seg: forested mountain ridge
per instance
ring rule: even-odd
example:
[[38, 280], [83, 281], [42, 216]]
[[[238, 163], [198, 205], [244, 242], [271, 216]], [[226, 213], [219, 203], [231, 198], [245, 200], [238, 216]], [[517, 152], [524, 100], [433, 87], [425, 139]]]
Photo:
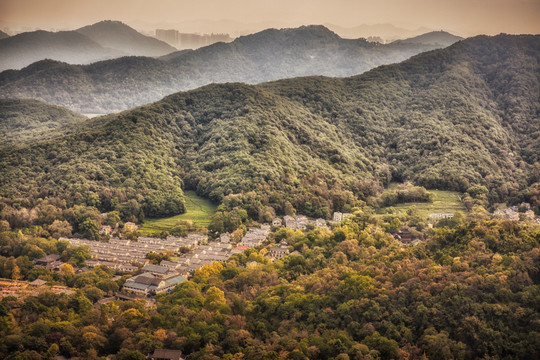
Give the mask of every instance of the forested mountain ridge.
[[[48, 139], [72, 132], [76, 132], [88, 128], [89, 119], [84, 116], [75, 113], [61, 107], [47, 104], [40, 101], [28, 99], [0, 99], [0, 135], [3, 141], [0, 146], [11, 146], [17, 144], [33, 142]], [[84, 129], [81, 125], [85, 122]]]
[[502, 36], [469, 38], [447, 48], [419, 55], [399, 64], [384, 66], [358, 76], [342, 79], [311, 77], [283, 80], [254, 86], [234, 83], [209, 85], [192, 91], [171, 95], [161, 101], [108, 117], [109, 123], [78, 134], [3, 152], [0, 167], [4, 175], [0, 184], [1, 195], [14, 201], [21, 196], [27, 201], [46, 196], [60, 196], [72, 204], [89, 202], [107, 212], [120, 203], [128, 204], [150, 216], [173, 214], [182, 210], [181, 183], [218, 202], [233, 194], [241, 194], [235, 201], [247, 208], [250, 218], [267, 221], [276, 213], [298, 212], [327, 218], [332, 211], [346, 209], [373, 195], [391, 180], [411, 180], [426, 187], [464, 191], [474, 185], [483, 186], [490, 201], [519, 200], [527, 187], [538, 181], [539, 83], [540, 36]]
[[[142, 57], [126, 57], [80, 66], [48, 61], [32, 65], [19, 71], [6, 71], [0, 74], [0, 96], [34, 98], [62, 106], [81, 113], [107, 113], [124, 110], [154, 101], [178, 91], [193, 89], [213, 82], [240, 82], [253, 83], [307, 75], [348, 76], [359, 74], [380, 65], [402, 61], [416, 54], [444, 46], [439, 44], [406, 43], [378, 44], [359, 39], [355, 40], [344, 39], [322, 26], [305, 26], [294, 29], [270, 29], [254, 34], [241, 37], [230, 43], [218, 43], [192, 51], [179, 51], [157, 59]], [[449, 38], [445, 45], [455, 42], [459, 38]]]

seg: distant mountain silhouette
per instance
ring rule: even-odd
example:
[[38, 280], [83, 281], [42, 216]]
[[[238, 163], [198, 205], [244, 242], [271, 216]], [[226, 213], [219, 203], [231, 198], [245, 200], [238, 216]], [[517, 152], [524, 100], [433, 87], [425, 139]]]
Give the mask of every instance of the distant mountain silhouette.
[[0, 39], [4, 39], [10, 36], [6, 33], [0, 30]]
[[118, 21], [103, 21], [98, 23], [81, 28], [75, 31], [84, 35], [104, 47], [112, 48], [121, 51], [127, 55], [146, 56], [161, 56], [178, 50], [164, 42], [148, 36], [143, 35], [127, 25]]
[[177, 50], [161, 41], [141, 34], [123, 23], [111, 21], [105, 21], [73, 31], [49, 32], [41, 30], [23, 33], [0, 40], [0, 70], [19, 69], [39, 60], [50, 59], [66, 62], [72, 64], [88, 64], [93, 62], [125, 56], [160, 56]]
[[35, 64], [19, 71], [7, 71], [0, 74], [0, 97], [18, 97], [35, 98], [66, 107], [80, 113], [104, 113], [120, 111], [157, 100], [174, 92], [191, 89], [214, 82], [243, 82], [252, 84], [267, 81], [301, 76], [318, 75], [341, 77], [359, 74], [378, 66], [402, 61], [421, 52], [442, 47], [437, 45], [418, 43], [403, 43], [381, 44], [368, 42], [364, 39], [344, 39], [323, 26], [305, 26], [294, 29], [270, 29], [254, 34], [240, 37], [230, 43], [217, 43], [200, 49], [175, 52], [157, 59], [145, 57], [127, 57], [99, 62], [84, 67], [55, 62]]
[[357, 38], [362, 37], [366, 38], [372, 36], [379, 37], [388, 42], [400, 39], [403, 39], [419, 35], [431, 31], [427, 28], [421, 28], [414, 30], [407, 29], [398, 27], [392, 24], [363, 24], [352, 27], [345, 27], [328, 23], [330, 24], [325, 24], [328, 28], [346, 38]]
[[445, 47], [458, 41], [464, 38], [457, 36], [444, 31], [434, 31], [414, 37], [402, 40], [398, 40], [393, 43], [419, 44], [430, 45], [439, 45]]
[[46, 59], [50, 59], [59, 60], [75, 64], [82, 64], [124, 55], [119, 51], [105, 48], [83, 35], [73, 31], [50, 32], [40, 30], [38, 31], [23, 33], [0, 40], [0, 69], [4, 70], [21, 68], [39, 60]]

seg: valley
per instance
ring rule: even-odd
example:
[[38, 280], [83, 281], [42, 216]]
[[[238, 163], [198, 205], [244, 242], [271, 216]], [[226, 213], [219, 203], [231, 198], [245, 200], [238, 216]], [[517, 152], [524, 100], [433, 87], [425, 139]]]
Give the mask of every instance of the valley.
[[[462, 38], [441, 30], [384, 44], [362, 39], [345, 39], [321, 25], [266, 30], [198, 49], [179, 51], [118, 21], [103, 21], [64, 32], [31, 31], [0, 37], [0, 115], [0, 357], [7, 360], [36, 359], [142, 360], [146, 359], [209, 360], [265, 359], [322, 360], [529, 359], [540, 351], [538, 300], [540, 279], [540, 35], [482, 35]], [[406, 31], [392, 25], [346, 27], [342, 24], [333, 27], [352, 32], [378, 28]], [[168, 30], [166, 21], [160, 34], [180, 34], [182, 30]]]

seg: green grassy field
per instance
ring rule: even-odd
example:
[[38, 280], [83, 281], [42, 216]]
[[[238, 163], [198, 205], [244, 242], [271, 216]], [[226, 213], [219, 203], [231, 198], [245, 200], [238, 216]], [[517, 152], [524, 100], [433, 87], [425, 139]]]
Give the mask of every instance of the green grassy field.
[[183, 214], [167, 218], [153, 219], [146, 219], [141, 228], [141, 233], [145, 235], [163, 231], [170, 231], [179, 220], [190, 220], [196, 225], [205, 227], [209, 225], [212, 216], [216, 210], [216, 205], [204, 198], [200, 197], [193, 191], [184, 191], [186, 207], [186, 212]]
[[[451, 191], [433, 190], [428, 191], [434, 195], [434, 201], [431, 203], [404, 203], [391, 206], [399, 213], [406, 213], [408, 208], [414, 205], [417, 210], [419, 215], [427, 218], [430, 213], [454, 213], [458, 211], [466, 213], [466, 210], [460, 200], [460, 193]], [[384, 213], [387, 208], [383, 208], [379, 212]]]

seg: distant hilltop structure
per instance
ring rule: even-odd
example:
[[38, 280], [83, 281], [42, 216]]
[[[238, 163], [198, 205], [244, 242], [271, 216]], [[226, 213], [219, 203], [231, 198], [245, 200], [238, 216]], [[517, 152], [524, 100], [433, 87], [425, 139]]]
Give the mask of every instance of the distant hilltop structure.
[[179, 49], [194, 49], [209, 45], [218, 42], [229, 42], [233, 39], [227, 34], [207, 34], [183, 33], [173, 29], [156, 29], [155, 36], [157, 39], [165, 42]]

